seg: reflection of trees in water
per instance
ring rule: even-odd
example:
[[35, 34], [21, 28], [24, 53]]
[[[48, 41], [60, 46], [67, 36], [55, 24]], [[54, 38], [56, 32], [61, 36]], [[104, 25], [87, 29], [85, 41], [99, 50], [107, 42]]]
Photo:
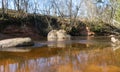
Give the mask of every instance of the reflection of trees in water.
[[49, 57], [40, 57], [39, 59], [39, 57], [35, 59], [33, 58], [34, 59], [30, 58], [32, 59], [27, 59], [27, 57], [19, 62], [17, 62], [13, 60], [8, 59], [4, 64], [0, 65], [0, 72], [104, 72], [105, 68], [107, 70], [109, 71], [106, 71], [106, 72], [110, 71], [110, 69], [113, 69], [112, 72], [119, 72], [120, 70], [118, 66], [117, 65], [118, 62], [115, 60], [119, 59], [116, 57], [120, 56], [115, 54], [117, 53], [113, 53], [115, 52], [110, 48], [105, 48], [103, 49], [84, 50], [74, 49], [69, 49], [65, 50], [65, 49], [57, 55]]
[[[56, 41], [52, 41], [48, 43], [48, 47], [53, 48], [53, 47], [56, 48], [54, 47], [61, 48], [69, 48], [67, 47], [71, 48], [71, 45], [76, 44], [77, 44], [80, 46], [83, 42], [84, 46], [89, 47], [91, 43], [89, 41], [91, 37], [87, 36], [87, 38], [86, 36], [84, 42], [83, 40], [79, 41], [81, 40], [74, 40], [76, 41], [72, 40], [68, 40]], [[75, 43], [74, 44], [74, 42], [75, 42]], [[78, 44], [78, 43], [79, 43], [80, 44]]]
[[67, 41], [62, 41], [50, 42], [48, 43], [48, 47], [53, 48], [54, 46], [54, 48], [58, 47], [59, 48], [63, 48], [70, 47], [71, 41], [69, 40]]

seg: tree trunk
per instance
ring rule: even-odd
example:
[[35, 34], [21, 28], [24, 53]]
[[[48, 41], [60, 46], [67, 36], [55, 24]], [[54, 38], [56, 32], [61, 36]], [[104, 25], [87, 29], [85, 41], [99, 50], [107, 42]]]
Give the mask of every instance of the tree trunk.
[[2, 16], [4, 19], [5, 12], [4, 1], [5, 0], [2, 0]]

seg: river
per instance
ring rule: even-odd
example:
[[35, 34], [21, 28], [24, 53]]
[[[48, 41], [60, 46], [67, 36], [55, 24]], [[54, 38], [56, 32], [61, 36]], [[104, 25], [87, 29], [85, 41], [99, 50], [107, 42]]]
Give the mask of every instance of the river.
[[18, 48], [26, 51], [20, 52], [19, 51], [12, 50], [16, 48], [10, 49], [0, 49], [0, 72], [120, 72], [120, 45], [115, 45], [110, 42], [110, 38], [108, 37], [73, 37], [72, 40], [68, 41], [56, 42], [47, 42], [46, 39], [35, 41], [35, 46], [30, 47]]

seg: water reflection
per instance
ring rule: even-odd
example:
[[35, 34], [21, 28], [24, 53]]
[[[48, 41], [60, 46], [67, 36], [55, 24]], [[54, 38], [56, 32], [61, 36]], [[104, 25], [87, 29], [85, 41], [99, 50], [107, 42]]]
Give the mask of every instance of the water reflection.
[[[55, 47], [53, 48], [57, 47], [60, 48], [71, 47], [69, 46], [73, 43], [80, 43], [86, 45], [86, 47], [90, 47], [88, 46], [91, 45], [93, 42], [91, 40], [92, 37], [87, 36], [87, 37], [82, 38], [82, 40], [78, 39], [69, 40], [55, 41], [48, 41], [48, 47], [52, 48]], [[91, 42], [92, 42], [92, 43], [91, 44]]]
[[0, 51], [4, 51], [13, 52], [28, 52], [32, 50], [30, 49], [26, 49], [14, 47], [10, 47], [12, 48], [0, 48]]
[[[73, 43], [72, 41], [70, 45], [69, 42], [66, 47], [62, 48], [49, 48], [48, 46], [44, 46], [39, 48], [32, 49], [30, 52], [22, 53], [3, 52], [0, 52], [0, 72], [120, 72], [120, 51], [119, 49], [115, 51], [113, 49], [109, 44], [107, 45], [106, 46], [106, 42], [104, 42], [96, 44], [92, 44], [90, 43], [89, 46], [88, 46], [80, 41], [77, 41], [77, 43], [76, 40]], [[89, 42], [91, 41], [87, 41]]]
[[[60, 48], [62, 48], [69, 47], [72, 42], [70, 40], [68, 41], [60, 41], [52, 42], [48, 42], [48, 47], [51, 48], [57, 48], [55, 47]], [[68, 46], [68, 44], [69, 44], [69, 45]]]
[[111, 43], [112, 48], [115, 52], [117, 49], [120, 49], [120, 43]]

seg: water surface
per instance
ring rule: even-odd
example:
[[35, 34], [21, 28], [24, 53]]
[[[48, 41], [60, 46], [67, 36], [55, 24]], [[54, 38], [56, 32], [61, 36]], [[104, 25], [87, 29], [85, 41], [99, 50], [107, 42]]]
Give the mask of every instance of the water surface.
[[0, 50], [0, 72], [120, 72], [120, 46], [118, 45], [114, 45], [110, 42], [110, 38], [108, 37], [73, 37], [71, 41], [55, 42], [48, 42], [45, 40], [36, 41], [36, 42], [35, 46], [31, 47], [21, 48], [24, 50], [29, 49], [29, 51], [23, 52], [16, 51], [18, 52], [7, 50]]

